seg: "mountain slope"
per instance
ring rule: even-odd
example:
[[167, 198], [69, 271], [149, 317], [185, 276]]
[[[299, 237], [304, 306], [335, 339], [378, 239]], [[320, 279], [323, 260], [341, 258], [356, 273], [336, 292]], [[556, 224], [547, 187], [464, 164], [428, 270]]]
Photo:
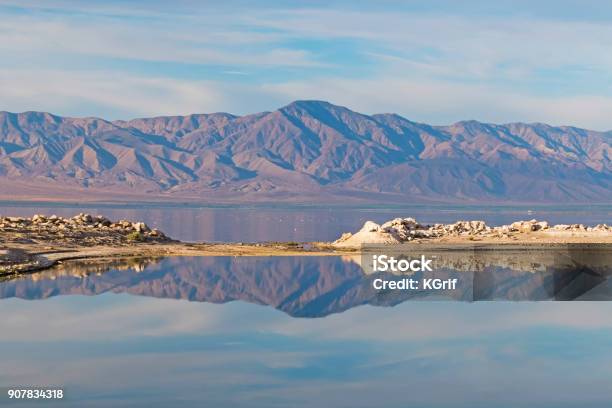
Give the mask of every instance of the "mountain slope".
[[344, 200], [348, 197], [369, 201], [411, 202], [415, 201], [612, 202], [612, 133], [591, 131], [577, 128], [518, 123], [499, 125], [468, 121], [446, 126], [432, 126], [413, 122], [394, 114], [365, 115], [322, 101], [298, 101], [277, 110], [239, 117], [224, 113], [148, 118], [112, 122], [96, 118], [66, 118], [39, 112], [12, 113], [0, 112], [0, 196], [5, 198], [62, 197], [121, 200], [147, 197], [215, 201], [283, 200], [308, 202]]

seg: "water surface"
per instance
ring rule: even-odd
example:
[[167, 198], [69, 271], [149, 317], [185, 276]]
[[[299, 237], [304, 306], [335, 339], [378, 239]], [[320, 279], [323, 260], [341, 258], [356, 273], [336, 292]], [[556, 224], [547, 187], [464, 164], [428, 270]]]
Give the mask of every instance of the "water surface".
[[[608, 407], [612, 404], [612, 351], [612, 302], [479, 302], [435, 301], [399, 293], [377, 293], [371, 290], [370, 279], [353, 259], [334, 257], [195, 258], [135, 259], [112, 263], [76, 263], [34, 275], [0, 282], [0, 386], [21, 384], [62, 385], [68, 399], [52, 406], [87, 407], [379, 407]], [[541, 288], [549, 270], [530, 272], [520, 266], [496, 268], [501, 280], [489, 286], [507, 294], [520, 294]], [[469, 275], [475, 283], [477, 272], [468, 269], [443, 272]], [[597, 287], [609, 294], [607, 280]], [[42, 406], [20, 402], [8, 406]]]
[[[460, 276], [463, 285], [453, 293], [378, 292], [371, 287], [375, 275], [364, 274], [359, 259], [334, 257], [236, 257], [135, 259], [117, 262], [67, 263], [56, 269], [0, 282], [0, 388], [19, 385], [62, 386], [68, 399], [57, 403], [10, 402], [0, 394], [1, 406], [110, 407], [366, 407], [553, 408], [566, 407], [609, 408], [612, 404], [612, 303], [587, 300], [610, 300], [611, 287], [605, 263], [581, 262], [572, 271], [557, 267], [550, 257], [513, 255], [489, 260], [468, 255], [451, 258], [435, 273], [442, 277]], [[0, 214], [30, 216], [35, 212], [71, 216], [78, 212], [100, 213], [114, 219], [140, 219], [178, 239], [197, 241], [305, 241], [334, 239], [345, 231], [355, 231], [367, 220], [382, 222], [395, 217], [412, 216], [425, 223], [477, 218], [496, 225], [520, 219], [543, 218], [555, 223], [611, 223], [611, 207], [444, 207], [440, 206], [370, 207], [277, 206], [253, 207], [122, 205], [84, 205], [76, 203], [23, 203], [0, 203]], [[569, 302], [534, 302], [529, 300], [584, 300]], [[574, 259], [563, 254], [551, 258]]]

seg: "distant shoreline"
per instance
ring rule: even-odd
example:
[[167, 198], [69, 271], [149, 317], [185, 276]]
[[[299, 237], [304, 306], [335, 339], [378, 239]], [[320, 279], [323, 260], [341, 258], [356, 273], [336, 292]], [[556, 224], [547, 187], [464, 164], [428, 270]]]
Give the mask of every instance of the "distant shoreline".
[[573, 211], [580, 210], [586, 212], [591, 208], [606, 208], [612, 210], [612, 202], [571, 203], [537, 202], [529, 203], [522, 201], [514, 203], [506, 201], [500, 202], [475, 201], [471, 202], [460, 201], [456, 202], [432, 202], [390, 203], [370, 201], [359, 201], [348, 203], [337, 201], [304, 202], [298, 201], [258, 201], [246, 203], [228, 201], [210, 202], [194, 199], [184, 199], [178, 198], [154, 200], [149, 197], [150, 201], [139, 199], [120, 201], [113, 200], [77, 199], [73, 200], [46, 198], [4, 199], [0, 196], [0, 207], [65, 208], [111, 208], [129, 209], [150, 208], [161, 208], [174, 209], [179, 208], [200, 209], [260, 209], [339, 209], [337, 208], [364, 210], [389, 209], [435, 208], [480, 209], [494, 210], [519, 209], [527, 211], [550, 211], [567, 209]]
[[[60, 197], [46, 196], [33, 196], [15, 197], [15, 195], [5, 196], [0, 193], [0, 206], [57, 207], [80, 207], [84, 208], [102, 207], [139, 208], [144, 206], [154, 208], [327, 208], [374, 209], [394, 209], [432, 207], [449, 208], [447, 207], [468, 208], [523, 208], [527, 210], [545, 209], [550, 207], [574, 209], [579, 208], [602, 207], [612, 209], [612, 202], [607, 201], [571, 202], [564, 203], [554, 202], [518, 200], [514, 202], [506, 200], [488, 200], [483, 201], [475, 200], [414, 200], [406, 204], [406, 199], [385, 201], [386, 192], [376, 199], [356, 199], [352, 197], [335, 197], [329, 200], [322, 199], [313, 201], [296, 200], [275, 200], [269, 197], [263, 197], [259, 200], [250, 200], [246, 202], [235, 199], [204, 201], [201, 197], [135, 195], [124, 200], [109, 200], [101, 197], [108, 197], [108, 193], [100, 191], [100, 197], [96, 196], [96, 191], [83, 190], [78, 198], [71, 199], [64, 196]], [[93, 196], [89, 199], [82, 199], [87, 195]]]

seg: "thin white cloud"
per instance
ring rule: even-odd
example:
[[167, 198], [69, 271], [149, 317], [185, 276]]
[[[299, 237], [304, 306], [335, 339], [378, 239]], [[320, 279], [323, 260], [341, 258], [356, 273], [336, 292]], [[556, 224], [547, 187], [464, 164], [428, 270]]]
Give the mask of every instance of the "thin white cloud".
[[[181, 12], [166, 20], [155, 7], [145, 12], [129, 6], [124, 14], [138, 19], [115, 18], [116, 8], [100, 4], [79, 8], [91, 16], [86, 21], [66, 13], [27, 13], [0, 19], [0, 49], [7, 63], [0, 73], [0, 110], [46, 110], [61, 114], [124, 117], [215, 111], [247, 113], [273, 109], [296, 99], [324, 99], [368, 113], [385, 111], [396, 112], [415, 120], [441, 124], [472, 118], [492, 122], [539, 121], [605, 130], [612, 128], [612, 75], [612, 55], [608, 51], [612, 43], [612, 26], [592, 21], [568, 21], [502, 16], [483, 18], [444, 14], [334, 9], [289, 9], [251, 8], [240, 14], [230, 8], [198, 7], [183, 2]], [[187, 63], [222, 66], [214, 71], [222, 76], [213, 80], [203, 72], [188, 79], [173, 75], [171, 68], [162, 73], [140, 70], [73, 68], [70, 63], [94, 57], [107, 63], [118, 59], [142, 62]], [[337, 59], [332, 51], [326, 60], [312, 41], [327, 44], [345, 54]], [[267, 72], [265, 68], [280, 68], [290, 75]], [[44, 9], [44, 3], [33, 1], [28, 4]], [[61, 2], [50, 5], [71, 9]]]
[[[524, 331], [535, 328], [546, 329], [556, 328], [581, 332], [591, 330], [612, 330], [612, 322], [609, 318], [611, 305], [604, 302], [502, 302], [453, 303], [425, 301], [408, 301], [394, 307], [360, 306], [341, 313], [314, 319], [296, 319], [270, 307], [250, 304], [240, 301], [220, 305], [171, 299], [157, 299], [141, 296], [108, 293], [94, 299], [82, 296], [62, 296], [45, 300], [45, 314], [40, 314], [40, 301], [27, 301], [19, 299], [3, 299], [6, 316], [0, 323], [4, 342], [27, 341], [93, 340], [105, 333], [115, 333], [116, 339], [146, 336], [171, 336], [189, 334], [234, 334], [248, 331], [293, 336], [313, 335], [322, 340], [338, 340], [390, 342], [479, 338], [483, 336]], [[395, 325], [399, 316], [409, 316], [406, 325]]]
[[3, 299], [3, 307], [14, 312], [0, 323], [3, 335], [2, 341], [20, 341], [33, 340], [48, 341], [96, 339], [114, 332], [115, 338], [127, 338], [135, 336], [161, 336], [204, 331], [219, 324], [219, 318], [212, 312], [213, 306], [204, 310], [194, 303], [169, 300], [161, 301], [153, 299], [136, 297], [132, 298], [118, 297], [119, 295], [110, 294], [105, 296], [115, 297], [113, 304], [106, 306], [102, 303], [93, 306], [95, 310], [87, 308], [74, 308], [74, 303], [84, 305], [88, 302], [87, 298], [78, 299], [60, 298], [46, 300], [45, 315], [40, 315], [40, 303], [15, 299]]
[[246, 72], [233, 70], [224, 70], [226, 71], [222, 71], [222, 73], [230, 75], [236, 75], [245, 76], [250, 75]]
[[[465, 16], [438, 15], [394, 12], [367, 12], [310, 9], [306, 10], [289, 10], [252, 16], [250, 24], [282, 31], [287, 35], [327, 40], [340, 39], [359, 40], [364, 52], [384, 54], [420, 65], [411, 67], [410, 74], [443, 75], [457, 79], [471, 79], [508, 81], [507, 73], [515, 69], [533, 74], [542, 69], [556, 69], [563, 71], [572, 68], [580, 68], [592, 72], [604, 73], [612, 69], [612, 56], [609, 52], [612, 36], [612, 25], [596, 22], [551, 20], [503, 16], [484, 18], [472, 18]], [[406, 65], [387, 60], [386, 68], [397, 74], [406, 73]]]
[[214, 111], [220, 106], [227, 106], [225, 94], [216, 83], [205, 81], [185, 81], [168, 78], [156, 78], [125, 75], [120, 72], [104, 71], [80, 72], [41, 70], [0, 70], [0, 107], [10, 107], [14, 111], [38, 110], [52, 112], [65, 115], [75, 112], [77, 116], [102, 116], [107, 118], [155, 115], [167, 115]]
[[[103, 16], [87, 20], [58, 16], [23, 15], [0, 21], [1, 49], [24, 52], [64, 52], [151, 61], [168, 61], [222, 64], [235, 64], [293, 66], [314, 66], [323, 64], [307, 51], [296, 46], [290, 49], [278, 45], [284, 40], [317, 39], [331, 41], [344, 38], [363, 42], [364, 53], [375, 51], [425, 64], [424, 68], [434, 68], [433, 75], [441, 67], [454, 75], [485, 78], [504, 73], [507, 68], [499, 65], [515, 65], [530, 69], [561, 68], [567, 65], [604, 70], [612, 67], [612, 56], [609, 51], [612, 29], [609, 25], [593, 22], [506, 18], [473, 19], [458, 16], [422, 15], [412, 13], [372, 12], [365, 13], [343, 10], [287, 10], [283, 11], [253, 10], [243, 15], [213, 9], [191, 15], [181, 14], [171, 21], [160, 20], [128, 22]], [[252, 49], [253, 44], [266, 47]]]
[[408, 80], [391, 77], [360, 79], [323, 78], [310, 80], [259, 84], [186, 80], [158, 77], [143, 77], [112, 71], [73, 72], [42, 70], [0, 70], [0, 107], [9, 107], [13, 111], [40, 110], [68, 116], [99, 116], [109, 119], [128, 119], [138, 116], [179, 115], [223, 111], [238, 114], [245, 114], [274, 109], [297, 99], [318, 99], [327, 100], [367, 114], [388, 112], [399, 113], [408, 119], [435, 124], [447, 124], [466, 119], [474, 119], [495, 123], [513, 121], [544, 122], [556, 125], [571, 125], [600, 130], [609, 130], [612, 113], [612, 97], [589, 95], [554, 97], [542, 96], [519, 90], [507, 89], [485, 84], [472, 85], [432, 80]]
[[[470, 339], [499, 334], [525, 331], [536, 328], [547, 329], [555, 328], [580, 331], [597, 330], [612, 330], [612, 322], [609, 318], [611, 308], [600, 302], [525, 302], [521, 303], [509, 302], [457, 303], [451, 306], [449, 302], [409, 301], [390, 309], [383, 310], [379, 307], [369, 306], [355, 308], [342, 314], [328, 316], [324, 319], [278, 321], [270, 330], [281, 334], [295, 336], [316, 333], [318, 338], [329, 339], [374, 340], [380, 342], [415, 341], [454, 339]], [[396, 324], [399, 313], [406, 316], [406, 325]]]
[[[61, 18], [44, 18], [29, 16], [21, 16], [0, 21], [0, 51], [42, 59], [59, 55], [86, 58], [90, 57], [119, 58], [139, 61], [229, 65], [306, 67], [325, 66], [322, 62], [316, 61], [309, 51], [284, 47], [277, 44], [278, 37], [270, 34], [233, 31], [224, 26], [223, 22], [227, 18], [222, 15], [209, 15], [197, 24], [191, 22], [183, 28], [180, 23], [156, 22], [127, 24], [123, 21], [105, 18], [100, 18], [89, 21]], [[256, 44], [258, 48], [250, 48]]]
[[464, 84], [440, 80], [410, 80], [391, 77], [381, 77], [370, 79], [346, 79], [330, 78], [313, 81], [298, 81], [267, 85], [264, 89], [288, 100], [299, 99], [325, 99], [365, 113], [398, 113], [413, 120], [438, 124], [447, 124], [466, 119], [475, 119], [487, 122], [544, 122], [557, 125], [571, 125], [600, 130], [608, 130], [612, 125], [609, 119], [612, 115], [612, 96], [582, 95], [556, 97], [539, 95], [519, 90], [510, 89], [484, 84]]

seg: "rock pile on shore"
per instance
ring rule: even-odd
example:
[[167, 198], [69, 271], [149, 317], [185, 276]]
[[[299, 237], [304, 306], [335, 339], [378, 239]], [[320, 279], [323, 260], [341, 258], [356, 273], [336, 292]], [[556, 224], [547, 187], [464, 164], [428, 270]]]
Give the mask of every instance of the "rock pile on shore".
[[464, 237], [470, 240], [481, 238], [501, 239], [515, 237], [519, 234], [536, 232], [565, 233], [570, 233], [574, 232], [600, 234], [612, 234], [612, 227], [605, 224], [600, 224], [592, 227], [581, 224], [562, 224], [550, 226], [548, 222], [535, 220], [519, 221], [506, 225], [492, 227], [487, 225], [484, 221], [460, 221], [450, 224], [439, 224], [427, 225], [421, 224], [412, 218], [396, 218], [381, 225], [368, 220], [357, 234], [345, 233], [332, 244], [339, 247], [355, 247], [365, 244], [390, 244], [407, 242], [420, 239], [434, 239], [458, 237]]
[[157, 229], [152, 229], [143, 222], [134, 222], [126, 220], [121, 220], [114, 222], [100, 215], [94, 216], [90, 214], [81, 213], [70, 218], [66, 218], [55, 215], [48, 216], [40, 214], [36, 214], [30, 218], [20, 217], [0, 217], [0, 243], [17, 242], [21, 243], [34, 242], [47, 242], [57, 244], [72, 244], [82, 246], [121, 244], [140, 242], [158, 242], [171, 241], [163, 232]]

